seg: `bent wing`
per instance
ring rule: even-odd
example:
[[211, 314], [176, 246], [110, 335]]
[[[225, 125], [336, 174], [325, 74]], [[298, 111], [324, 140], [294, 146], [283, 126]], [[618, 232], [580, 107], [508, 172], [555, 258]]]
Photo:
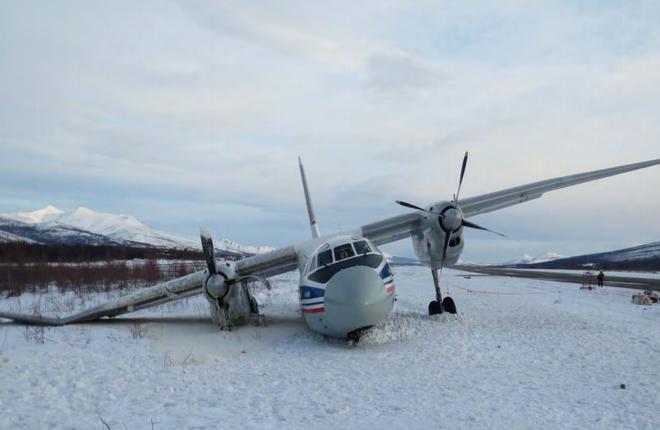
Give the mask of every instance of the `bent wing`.
[[554, 178], [477, 196], [459, 200], [458, 203], [466, 218], [479, 214], [490, 212], [539, 198], [546, 192], [552, 191], [563, 188], [604, 178], [652, 166], [660, 164], [660, 159], [630, 164], [604, 169]]
[[43, 316], [38, 314], [28, 315], [5, 312], [0, 312], [0, 318], [10, 319], [21, 323], [45, 325], [59, 325], [96, 320], [102, 317], [111, 317], [143, 309], [196, 295], [203, 291], [203, 285], [206, 275], [206, 271], [200, 271], [178, 278], [116, 298], [105, 303], [63, 318]]
[[[171, 280], [116, 298], [105, 303], [66, 317], [20, 314], [0, 311], [0, 317], [27, 324], [58, 326], [68, 324], [92, 321], [104, 317], [112, 317], [156, 306], [194, 296], [203, 293], [207, 272], [204, 270]], [[298, 260], [295, 248], [291, 246], [267, 253], [255, 255], [236, 262], [236, 269], [239, 277], [248, 276], [270, 277], [296, 269]]]

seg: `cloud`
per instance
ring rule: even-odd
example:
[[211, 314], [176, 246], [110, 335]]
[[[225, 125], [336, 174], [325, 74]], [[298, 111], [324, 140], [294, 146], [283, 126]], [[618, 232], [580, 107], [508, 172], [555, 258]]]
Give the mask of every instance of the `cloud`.
[[[239, 241], [280, 245], [308, 236], [296, 162], [297, 155], [303, 155], [321, 224], [327, 231], [403, 212], [391, 202], [397, 197], [423, 203], [452, 196], [464, 150], [471, 153], [463, 194], [467, 196], [554, 176], [658, 157], [660, 98], [660, 36], [656, 25], [660, 11], [655, 3], [483, 2], [479, 4], [439, 2], [290, 3], [273, 1], [256, 4], [197, 1], [94, 4], [82, 1], [56, 5], [26, 2], [5, 7], [0, 18], [0, 191], [0, 211], [28, 210], [49, 203], [66, 207], [87, 206], [102, 210], [131, 213], [155, 225], [194, 235], [200, 222]], [[652, 217], [660, 208], [651, 191], [660, 187], [660, 175], [650, 171], [550, 194], [541, 200], [482, 219], [516, 237], [509, 249], [535, 241], [541, 248], [554, 238], [558, 247], [577, 249], [577, 244], [656, 241], [660, 231]], [[400, 251], [410, 253], [408, 243]]]
[[375, 91], [395, 97], [416, 96], [422, 97], [426, 95], [428, 90], [429, 86], [433, 85], [435, 80], [440, 78], [439, 74], [432, 71], [419, 64], [413, 59], [407, 56], [399, 55], [396, 56], [392, 55], [376, 54], [370, 57], [367, 66], [367, 85], [372, 87]]

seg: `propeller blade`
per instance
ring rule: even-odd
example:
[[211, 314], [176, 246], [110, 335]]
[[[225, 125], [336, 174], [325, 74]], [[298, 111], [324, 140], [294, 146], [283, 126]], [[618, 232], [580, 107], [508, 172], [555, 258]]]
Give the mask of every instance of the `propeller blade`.
[[449, 245], [450, 239], [451, 241], [452, 232], [450, 231], [446, 232], [443, 245], [443, 256], [441, 270], [444, 268], [446, 260], [447, 252]]
[[459, 195], [465, 172], [468, 159], [468, 152], [466, 151], [463, 159], [458, 188], [458, 189], [454, 197], [454, 207], [456, 207], [458, 200]]
[[489, 229], [478, 225], [466, 219], [463, 219], [462, 224], [465, 227], [482, 230], [490, 232], [499, 235], [503, 237], [507, 237], [507, 236], [503, 234]]
[[212, 238], [209, 232], [201, 228], [200, 233], [202, 248], [205, 258], [209, 274], [216, 274], [217, 272], [216, 264], [215, 260], [213, 243]]
[[413, 209], [419, 210], [420, 211], [438, 216], [441, 218], [443, 218], [442, 214], [435, 213], [428, 210], [420, 207], [413, 204], [397, 200], [395, 202], [400, 205]]

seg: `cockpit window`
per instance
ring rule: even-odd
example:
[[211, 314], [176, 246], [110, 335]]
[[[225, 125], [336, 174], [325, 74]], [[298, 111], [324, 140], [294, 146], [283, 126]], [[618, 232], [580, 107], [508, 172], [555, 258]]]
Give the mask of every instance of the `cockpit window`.
[[315, 270], [317, 266], [317, 260], [316, 258], [312, 258], [310, 262], [310, 263], [309, 267], [308, 272], [311, 272]]
[[333, 263], [332, 255], [332, 251], [330, 250], [325, 250], [327, 251], [320, 252], [318, 255], [318, 267], [325, 266]]
[[369, 245], [366, 241], [362, 240], [361, 241], [357, 241], [353, 243], [355, 250], [358, 255], [363, 255], [368, 253], [372, 251]]
[[338, 261], [346, 259], [354, 256], [355, 254], [352, 247], [350, 243], [346, 244], [345, 244], [335, 247], [334, 250], [335, 260]]

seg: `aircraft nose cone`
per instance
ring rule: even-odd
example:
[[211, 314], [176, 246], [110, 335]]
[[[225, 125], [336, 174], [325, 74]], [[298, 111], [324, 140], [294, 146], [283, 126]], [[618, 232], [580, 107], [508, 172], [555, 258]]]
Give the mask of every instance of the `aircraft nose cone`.
[[391, 310], [393, 303], [393, 294], [388, 294], [378, 273], [372, 268], [361, 266], [355, 266], [343, 270], [334, 275], [326, 286], [325, 301], [325, 322], [329, 330], [333, 331], [335, 336], [344, 336], [351, 331], [376, 325], [384, 319]]

